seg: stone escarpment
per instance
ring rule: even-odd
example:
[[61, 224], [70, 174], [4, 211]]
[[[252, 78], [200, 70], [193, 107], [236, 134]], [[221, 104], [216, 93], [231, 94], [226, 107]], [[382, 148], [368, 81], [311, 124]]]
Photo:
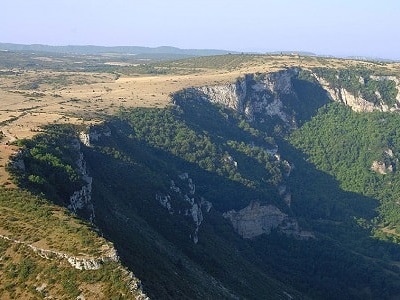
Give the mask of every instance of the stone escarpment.
[[375, 104], [368, 101], [360, 96], [354, 95], [344, 88], [343, 87], [333, 88], [330, 85], [326, 80], [321, 77], [314, 75], [323, 88], [327, 91], [327, 94], [331, 100], [342, 103], [351, 108], [355, 111], [360, 112], [371, 112], [376, 110], [383, 111], [389, 111], [388, 106], [383, 104], [379, 106]]
[[288, 110], [285, 104], [285, 98], [290, 97], [297, 97], [292, 84], [292, 78], [298, 75], [299, 70], [295, 68], [284, 70], [278, 72], [262, 74], [249, 74], [239, 79], [234, 83], [222, 85], [199, 87], [188, 89], [187, 92], [196, 94], [200, 99], [224, 105], [246, 116], [249, 121], [257, 120], [263, 122], [269, 117], [276, 117], [283, 121], [285, 125], [292, 127], [296, 126], [292, 112]]
[[195, 244], [197, 244], [199, 239], [199, 229], [204, 219], [204, 214], [209, 213], [212, 207], [212, 203], [206, 200], [202, 197], [196, 194], [196, 187], [194, 181], [190, 178], [188, 173], [183, 173], [178, 176], [177, 180], [170, 180], [170, 193], [166, 194], [157, 193], [155, 198], [169, 213], [171, 215], [178, 214], [189, 218], [193, 221], [195, 228], [190, 237]]
[[92, 147], [92, 143], [99, 140], [102, 136], [108, 137], [111, 136], [111, 132], [108, 127], [100, 126], [94, 126], [86, 128], [88, 129], [79, 133], [79, 138], [72, 141], [74, 149], [78, 152], [79, 156], [78, 160], [76, 161], [76, 165], [79, 173], [84, 184], [80, 189], [76, 191], [70, 196], [69, 201], [68, 209], [83, 216], [89, 221], [94, 224], [95, 220], [95, 216], [94, 205], [92, 201], [92, 184], [93, 178], [89, 175], [83, 153], [81, 148], [81, 144], [87, 147]]
[[[314, 77], [318, 82], [327, 92], [327, 94], [332, 101], [340, 102], [349, 107], [353, 110], [357, 112], [368, 112], [379, 111], [383, 112], [394, 111], [400, 111], [400, 81], [397, 77], [393, 76], [376, 76], [372, 75], [367, 78], [378, 82], [381, 81], [392, 81], [395, 83], [397, 92], [396, 95], [392, 101], [394, 101], [394, 105], [390, 105], [384, 102], [381, 95], [378, 90], [375, 90], [374, 93], [378, 101], [374, 103], [364, 98], [359, 91], [358, 93], [351, 92], [342, 86], [334, 86], [325, 79], [315, 74], [313, 74]], [[361, 86], [365, 85], [365, 78], [360, 76], [359, 81]]]
[[111, 131], [108, 127], [100, 126], [89, 126], [85, 131], [81, 131], [79, 135], [79, 139], [83, 145], [88, 146], [86, 147], [91, 147], [93, 142], [98, 141], [102, 137], [110, 137], [111, 135]]
[[[105, 245], [102, 248], [102, 255], [97, 257], [86, 255], [74, 256], [63, 252], [41, 248], [20, 240], [14, 239], [8, 236], [0, 234], [0, 238], [12, 243], [26, 247], [41, 258], [49, 260], [56, 260], [65, 261], [71, 265], [75, 269], [84, 271], [97, 270], [101, 268], [104, 263], [111, 262], [120, 262], [120, 260], [116, 250], [113, 246]], [[126, 283], [131, 293], [135, 295], [135, 299], [145, 300], [149, 299], [143, 291], [141, 281], [135, 277], [133, 273], [129, 271], [120, 264], [117, 268], [122, 272], [123, 276], [122, 280]], [[43, 289], [47, 285], [42, 285]]]
[[118, 262], [119, 258], [115, 249], [115, 248], [106, 246], [107, 250], [104, 251], [104, 255], [97, 257], [88, 256], [88, 255], [75, 256], [65, 253], [53, 250], [46, 249], [40, 248], [22, 241], [11, 238], [5, 235], [0, 235], [0, 238], [18, 244], [23, 245], [31, 249], [35, 253], [41, 257], [46, 259], [53, 260], [53, 259], [66, 260], [70, 265], [79, 270], [95, 270], [100, 269], [102, 264], [108, 261]]
[[76, 139], [74, 142], [74, 147], [79, 153], [79, 157], [76, 163], [79, 173], [84, 184], [80, 189], [76, 191], [70, 196], [69, 201], [68, 209], [76, 213], [80, 212], [81, 214], [85, 215], [88, 220], [92, 223], [94, 222], [95, 216], [94, 208], [92, 200], [92, 177], [88, 173], [86, 165], [79, 141]]
[[[186, 89], [185, 92], [200, 99], [223, 105], [245, 115], [249, 121], [254, 121], [265, 122], [270, 118], [276, 117], [282, 121], [284, 125], [290, 128], [295, 128], [297, 124], [296, 102], [301, 98], [292, 81], [299, 78], [299, 74], [304, 70], [297, 68], [288, 68], [277, 72], [267, 73], [248, 74], [242, 77], [238, 78], [236, 82], [219, 85], [213, 85]], [[400, 110], [400, 80], [394, 76], [369, 76], [368, 79], [376, 81], [392, 81], [396, 84], [397, 94], [395, 97], [393, 105], [389, 105], [383, 101], [378, 89], [374, 92], [376, 97], [381, 100], [374, 103], [362, 97], [360, 92], [356, 93], [351, 92], [342, 86], [333, 86], [326, 79], [311, 72], [311, 76], [315, 79], [315, 87], [319, 87], [326, 91], [326, 98], [336, 102], [342, 103], [350, 107], [355, 111], [367, 112], [378, 111], [396, 111]], [[360, 86], [364, 86], [364, 78], [360, 76]], [[175, 102], [179, 101], [174, 98]]]
[[398, 163], [398, 159], [394, 156], [393, 150], [389, 148], [388, 148], [383, 151], [383, 152], [381, 156], [381, 160], [374, 160], [371, 165], [370, 169], [376, 173], [384, 175], [392, 173], [396, 171]]
[[282, 233], [297, 239], [304, 239], [315, 238], [312, 232], [301, 230], [296, 219], [290, 217], [275, 206], [271, 205], [262, 205], [258, 202], [252, 202], [246, 207], [238, 211], [232, 210], [223, 214], [224, 217], [230, 221], [236, 232], [244, 238], [253, 238], [263, 234], [270, 234], [273, 229], [275, 229]]

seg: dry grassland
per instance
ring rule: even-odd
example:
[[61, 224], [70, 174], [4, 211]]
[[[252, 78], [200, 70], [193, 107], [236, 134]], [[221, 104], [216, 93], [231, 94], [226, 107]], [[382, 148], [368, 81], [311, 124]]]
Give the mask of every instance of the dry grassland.
[[[231, 58], [225, 65], [218, 65], [201, 58], [195, 61], [168, 63], [161, 64], [157, 69], [167, 74], [159, 75], [145, 75], [141, 74], [123, 75], [117, 78], [115, 74], [87, 72], [70, 72], [42, 70], [35, 71], [19, 69], [0, 70], [4, 72], [13, 71], [14, 75], [0, 75], [0, 130], [3, 134], [2, 145], [0, 149], [0, 184], [8, 184], [8, 178], [4, 171], [5, 162], [15, 149], [4, 146], [12, 140], [31, 137], [37, 133], [43, 125], [54, 123], [88, 124], [100, 121], [103, 115], [113, 113], [121, 107], [165, 107], [170, 101], [170, 94], [184, 88], [193, 86], [214, 85], [232, 82], [237, 78], [249, 73], [266, 72], [275, 71], [286, 67], [299, 66], [306, 68], [319, 67], [330, 67], [334, 68], [361, 65], [368, 67], [376, 64], [368, 62], [311, 57], [285, 56], [261, 56], [252, 57], [235, 64], [236, 55]], [[385, 64], [384, 69], [399, 72], [400, 64]]]

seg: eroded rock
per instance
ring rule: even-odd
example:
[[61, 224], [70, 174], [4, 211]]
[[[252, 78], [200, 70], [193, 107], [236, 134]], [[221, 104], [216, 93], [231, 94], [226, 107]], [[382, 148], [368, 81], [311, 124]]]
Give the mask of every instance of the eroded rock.
[[287, 235], [300, 239], [304, 239], [313, 238], [314, 236], [311, 232], [303, 231], [299, 228], [298, 222], [294, 218], [290, 217], [275, 206], [271, 205], [262, 205], [258, 202], [252, 202], [246, 207], [238, 211], [232, 210], [225, 213], [223, 215], [226, 219], [230, 220], [235, 231], [244, 238], [250, 239], [258, 236], [262, 234], [270, 234], [273, 229], [275, 229]]

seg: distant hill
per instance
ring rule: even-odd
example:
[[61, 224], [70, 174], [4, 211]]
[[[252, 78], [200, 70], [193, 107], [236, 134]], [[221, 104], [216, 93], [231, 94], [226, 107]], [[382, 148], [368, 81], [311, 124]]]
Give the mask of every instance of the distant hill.
[[295, 55], [312, 56], [317, 56], [317, 54], [312, 52], [302, 51], [296, 51], [292, 50], [294, 51], [278, 51], [266, 52], [266, 54], [277, 55], [277, 54], [288, 55]]
[[133, 46], [117, 46], [109, 47], [103, 46], [85, 45], [49, 46], [51, 45], [34, 44], [30, 45], [6, 43], [0, 43], [0, 50], [17, 51], [44, 52], [62, 53], [71, 54], [89, 55], [90, 54], [108, 54], [112, 53], [123, 54], [131, 54], [135, 55], [140, 54], [164, 54], [190, 56], [198, 56], [221, 55], [231, 53], [237, 53], [237, 52], [225, 50], [207, 49], [182, 49], [174, 47], [166, 46], [157, 47], [153, 48], [149, 47]]

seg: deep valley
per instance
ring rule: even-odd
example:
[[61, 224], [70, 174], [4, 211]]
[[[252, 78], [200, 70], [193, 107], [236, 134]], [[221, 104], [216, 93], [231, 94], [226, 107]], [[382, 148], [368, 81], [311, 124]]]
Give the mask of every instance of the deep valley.
[[[9, 161], [2, 165], [0, 196], [0, 295], [5, 298], [120, 299], [314, 299], [398, 299], [400, 292], [400, 177], [399, 168], [400, 146], [400, 64], [291, 55], [255, 55], [233, 54], [156, 62], [139, 66], [111, 66], [101, 61], [95, 70], [74, 70], [71, 66], [76, 57], [55, 65], [28, 65], [26, 60], [38, 60], [14, 52], [12, 58], [19, 63], [13, 67], [5, 64], [7, 53], [0, 53], [0, 88], [9, 106], [2, 109], [2, 153]], [[4, 153], [12, 148], [11, 158]], [[27, 79], [30, 86], [21, 85]]]

